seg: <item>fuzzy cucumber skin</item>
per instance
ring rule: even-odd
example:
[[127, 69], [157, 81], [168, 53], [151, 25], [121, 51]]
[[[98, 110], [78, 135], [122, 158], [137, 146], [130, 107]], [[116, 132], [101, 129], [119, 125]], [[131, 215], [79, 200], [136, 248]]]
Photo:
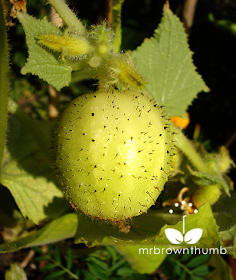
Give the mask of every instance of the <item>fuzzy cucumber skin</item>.
[[144, 213], [153, 205], [160, 194], [168, 178], [171, 166], [171, 159], [174, 152], [170, 122], [153, 100], [141, 93], [133, 91], [115, 91], [100, 91], [80, 96], [71, 102], [64, 111], [59, 121], [55, 136], [56, 162], [64, 184], [66, 196], [80, 210], [87, 215], [104, 219], [116, 220], [130, 218]]

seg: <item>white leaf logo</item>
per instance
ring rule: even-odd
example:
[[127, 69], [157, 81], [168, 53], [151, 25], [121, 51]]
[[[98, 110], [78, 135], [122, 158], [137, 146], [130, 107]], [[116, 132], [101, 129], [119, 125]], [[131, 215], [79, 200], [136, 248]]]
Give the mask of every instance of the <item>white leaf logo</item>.
[[194, 228], [196, 229], [193, 229], [187, 232], [184, 237], [184, 241], [189, 244], [193, 244], [197, 243], [200, 239], [202, 235], [203, 231], [203, 230], [199, 228]]
[[173, 244], [181, 244], [179, 243], [183, 242], [183, 237], [182, 233], [175, 229], [169, 228], [167, 229], [165, 229], [165, 234], [169, 241]]
[[200, 239], [203, 233], [203, 230], [199, 228], [196, 228], [189, 231], [185, 234], [185, 219], [184, 219], [186, 216], [186, 215], [183, 216], [183, 235], [180, 231], [171, 228], [165, 229], [165, 234], [169, 241], [173, 244], [179, 244], [184, 241], [185, 242], [188, 244], [193, 244], [197, 243]]

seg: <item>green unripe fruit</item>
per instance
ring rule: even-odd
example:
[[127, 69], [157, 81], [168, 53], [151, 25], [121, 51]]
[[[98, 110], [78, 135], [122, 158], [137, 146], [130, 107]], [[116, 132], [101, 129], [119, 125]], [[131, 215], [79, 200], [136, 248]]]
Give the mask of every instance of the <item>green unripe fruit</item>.
[[194, 206], [198, 208], [204, 204], [208, 202], [209, 203], [212, 205], [218, 201], [220, 197], [221, 193], [220, 188], [222, 187], [218, 184], [213, 184], [215, 185], [210, 185], [203, 187], [199, 187], [193, 194], [191, 198], [192, 203], [193, 201]]
[[87, 215], [104, 219], [116, 220], [130, 218], [146, 212], [155, 202], [162, 190], [169, 174], [174, 147], [172, 141], [172, 134], [170, 130], [170, 123], [155, 102], [141, 93], [133, 91], [116, 91], [101, 91], [80, 96], [70, 103], [60, 118], [55, 139], [57, 164], [64, 184], [67, 197], [80, 210]]

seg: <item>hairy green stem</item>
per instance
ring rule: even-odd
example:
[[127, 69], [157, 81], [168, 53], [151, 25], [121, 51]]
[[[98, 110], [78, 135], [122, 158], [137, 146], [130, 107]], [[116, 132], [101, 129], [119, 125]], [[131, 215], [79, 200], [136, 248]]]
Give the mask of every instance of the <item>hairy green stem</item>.
[[10, 113], [16, 117], [26, 128], [30, 131], [34, 138], [45, 154], [47, 159], [49, 163], [50, 161], [49, 151], [50, 145], [45, 134], [40, 128], [37, 124], [34, 119], [31, 118], [28, 114], [24, 112], [24, 110], [20, 108], [20, 106], [13, 101], [11, 100], [9, 100], [9, 113]]
[[215, 172], [210, 168], [208, 166], [197, 152], [191, 143], [179, 129], [175, 127], [173, 127], [174, 132], [176, 133], [174, 137], [175, 145], [175, 146], [181, 150], [193, 165], [197, 170], [204, 173], [212, 174]]
[[[199, 175], [211, 181], [215, 184], [219, 184], [224, 190], [227, 195], [230, 196], [230, 191], [229, 193], [230, 188], [228, 183], [227, 182], [223, 177], [221, 172], [215, 170], [209, 166], [208, 165], [196, 150], [192, 144], [185, 136], [177, 127], [173, 126], [172, 130], [175, 134], [174, 136], [175, 146], [182, 151], [194, 167], [194, 169], [203, 174], [199, 174]], [[203, 192], [205, 192], [204, 187], [205, 186], [199, 186], [199, 188], [201, 188]], [[195, 171], [193, 171], [192, 170], [193, 176]], [[201, 192], [199, 189], [199, 196]]]
[[73, 12], [68, 6], [65, 2], [64, 0], [48, 0], [48, 2], [57, 12], [63, 20], [68, 27], [74, 27], [78, 32], [82, 33], [82, 34], [86, 32], [86, 30], [84, 26], [81, 22]]
[[4, 144], [5, 146], [5, 140], [7, 121], [8, 100], [9, 78], [8, 76], [9, 64], [8, 46], [7, 41], [7, 35], [5, 27], [4, 17], [3, 12], [2, 5], [0, 2], [0, 32], [1, 36], [0, 43], [0, 177], [1, 175], [1, 166], [3, 154]]
[[122, 38], [121, 18], [121, 12], [122, 6], [124, 2], [124, 0], [112, 0], [114, 1], [112, 6], [113, 10], [113, 21], [112, 26], [115, 31], [114, 44], [114, 52], [118, 53], [120, 50]]

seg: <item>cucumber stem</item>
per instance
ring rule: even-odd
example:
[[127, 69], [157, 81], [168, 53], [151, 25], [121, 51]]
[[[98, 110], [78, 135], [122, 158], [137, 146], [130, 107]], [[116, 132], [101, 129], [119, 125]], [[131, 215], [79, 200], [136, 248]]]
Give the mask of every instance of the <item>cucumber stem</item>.
[[198, 171], [205, 173], [211, 174], [215, 174], [215, 172], [210, 168], [208, 166], [197, 152], [191, 143], [179, 129], [173, 126], [173, 131], [176, 133], [174, 137], [175, 142], [175, 146], [181, 150], [193, 165]]
[[58, 13], [68, 27], [74, 27], [79, 33], [84, 34], [86, 31], [85, 27], [73, 12], [68, 6], [65, 2], [64, 0], [48, 0], [48, 2]]

